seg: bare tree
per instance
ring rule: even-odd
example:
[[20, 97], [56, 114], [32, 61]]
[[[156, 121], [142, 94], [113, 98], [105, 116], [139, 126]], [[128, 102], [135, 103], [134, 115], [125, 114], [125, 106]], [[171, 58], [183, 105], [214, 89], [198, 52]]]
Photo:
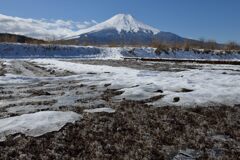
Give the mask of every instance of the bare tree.
[[240, 48], [240, 47], [236, 42], [232, 41], [228, 43], [227, 43], [225, 47], [226, 50], [230, 51], [235, 50], [239, 50]]
[[183, 50], [185, 51], [189, 51], [190, 49], [190, 42], [189, 41], [185, 41], [183, 45]]
[[217, 42], [214, 40], [208, 40], [206, 43], [207, 50], [208, 49], [214, 50], [217, 49]]

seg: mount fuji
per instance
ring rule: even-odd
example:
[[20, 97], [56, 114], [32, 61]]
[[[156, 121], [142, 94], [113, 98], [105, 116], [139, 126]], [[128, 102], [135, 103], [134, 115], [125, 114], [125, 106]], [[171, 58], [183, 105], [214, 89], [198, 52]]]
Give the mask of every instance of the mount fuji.
[[169, 43], [183, 43], [186, 39], [175, 34], [168, 32], [164, 32], [160, 30], [145, 24], [137, 20], [132, 16], [128, 14], [118, 14], [103, 22], [89, 28], [81, 30], [75, 33], [75, 36], [69, 37], [66, 39], [69, 40], [74, 41], [79, 44], [98, 44], [102, 45], [109, 44], [134, 44], [149, 45], [155, 41]]

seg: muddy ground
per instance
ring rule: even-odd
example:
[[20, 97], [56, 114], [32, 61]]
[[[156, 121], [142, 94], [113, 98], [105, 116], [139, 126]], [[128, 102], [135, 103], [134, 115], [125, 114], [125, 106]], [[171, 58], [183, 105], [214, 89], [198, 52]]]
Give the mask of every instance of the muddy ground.
[[[76, 74], [64, 70], [60, 71], [46, 68], [30, 61], [12, 61], [10, 65], [4, 65], [2, 60], [0, 63], [0, 77], [8, 73], [26, 76], [39, 77], [48, 77], [45, 79], [37, 79], [29, 84], [5, 84], [0, 86], [0, 118], [3, 118], [46, 110], [57, 110], [64, 111], [71, 110], [83, 115], [83, 119], [75, 124], [68, 124], [58, 132], [49, 133], [37, 138], [29, 137], [19, 134], [8, 136], [6, 141], [0, 143], [0, 159], [84, 159], [175, 159], [240, 159], [240, 106], [230, 107], [226, 106], [210, 107], [184, 108], [167, 106], [160, 108], [146, 105], [146, 102], [154, 101], [154, 97], [144, 101], [126, 101], [116, 102], [112, 100], [113, 96], [122, 94], [120, 91], [108, 89], [111, 84], [104, 84], [103, 86], [87, 85], [82, 84], [82, 79], [61, 78]], [[186, 64], [178, 63], [154, 63], [131, 61], [115, 61], [111, 60], [105, 61], [100, 60], [90, 61], [78, 61], [74, 60], [75, 63], [100, 64], [104, 64], [112, 66], [123, 66], [138, 69], [143, 69], [175, 72], [192, 68], [201, 69], [201, 65]], [[116, 113], [86, 113], [82, 111], [85, 109], [101, 107], [109, 107], [115, 109]]]
[[[192, 69], [200, 69], [200, 70], [207, 66], [211, 66], [211, 64], [192, 63], [188, 62], [162, 62], [145, 61], [137, 60], [132, 60], [128, 59], [124, 60], [100, 60], [102, 59], [96, 60], [85, 60], [81, 59], [77, 60], [72, 59], [68, 60], [63, 60], [66, 61], [72, 62], [85, 64], [100, 65], [106, 65], [116, 67], [126, 67], [141, 70], [160, 71], [165, 71], [178, 72], [187, 70]], [[218, 69], [225, 70], [224, 68], [220, 68]], [[236, 70], [240, 72], [240, 68]], [[216, 70], [216, 68], [211, 68], [214, 70]]]

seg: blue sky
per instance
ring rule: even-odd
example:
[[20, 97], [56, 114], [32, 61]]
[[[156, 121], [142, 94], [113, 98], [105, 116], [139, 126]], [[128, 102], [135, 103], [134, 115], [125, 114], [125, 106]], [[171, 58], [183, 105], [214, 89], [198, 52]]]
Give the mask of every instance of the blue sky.
[[58, 19], [78, 21], [86, 21], [95, 20], [99, 22], [103, 21], [119, 13], [126, 13], [131, 14], [139, 20], [154, 27], [164, 31], [169, 31], [180, 35], [186, 37], [198, 39], [201, 38], [210, 39], [214, 39], [220, 42], [227, 42], [232, 40], [240, 42], [240, 0], [68, 0], [70, 1], [62, 0], [0, 0], [0, 13], [5, 15], [38, 19], [42, 18], [49, 19]]

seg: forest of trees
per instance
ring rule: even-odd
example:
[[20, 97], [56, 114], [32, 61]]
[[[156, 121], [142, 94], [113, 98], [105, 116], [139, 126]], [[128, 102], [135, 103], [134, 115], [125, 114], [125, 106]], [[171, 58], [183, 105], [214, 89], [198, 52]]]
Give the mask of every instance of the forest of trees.
[[41, 44], [46, 43], [45, 41], [31, 38], [24, 36], [12, 34], [0, 33], [0, 44], [1, 42], [16, 43], [22, 43], [37, 44]]

